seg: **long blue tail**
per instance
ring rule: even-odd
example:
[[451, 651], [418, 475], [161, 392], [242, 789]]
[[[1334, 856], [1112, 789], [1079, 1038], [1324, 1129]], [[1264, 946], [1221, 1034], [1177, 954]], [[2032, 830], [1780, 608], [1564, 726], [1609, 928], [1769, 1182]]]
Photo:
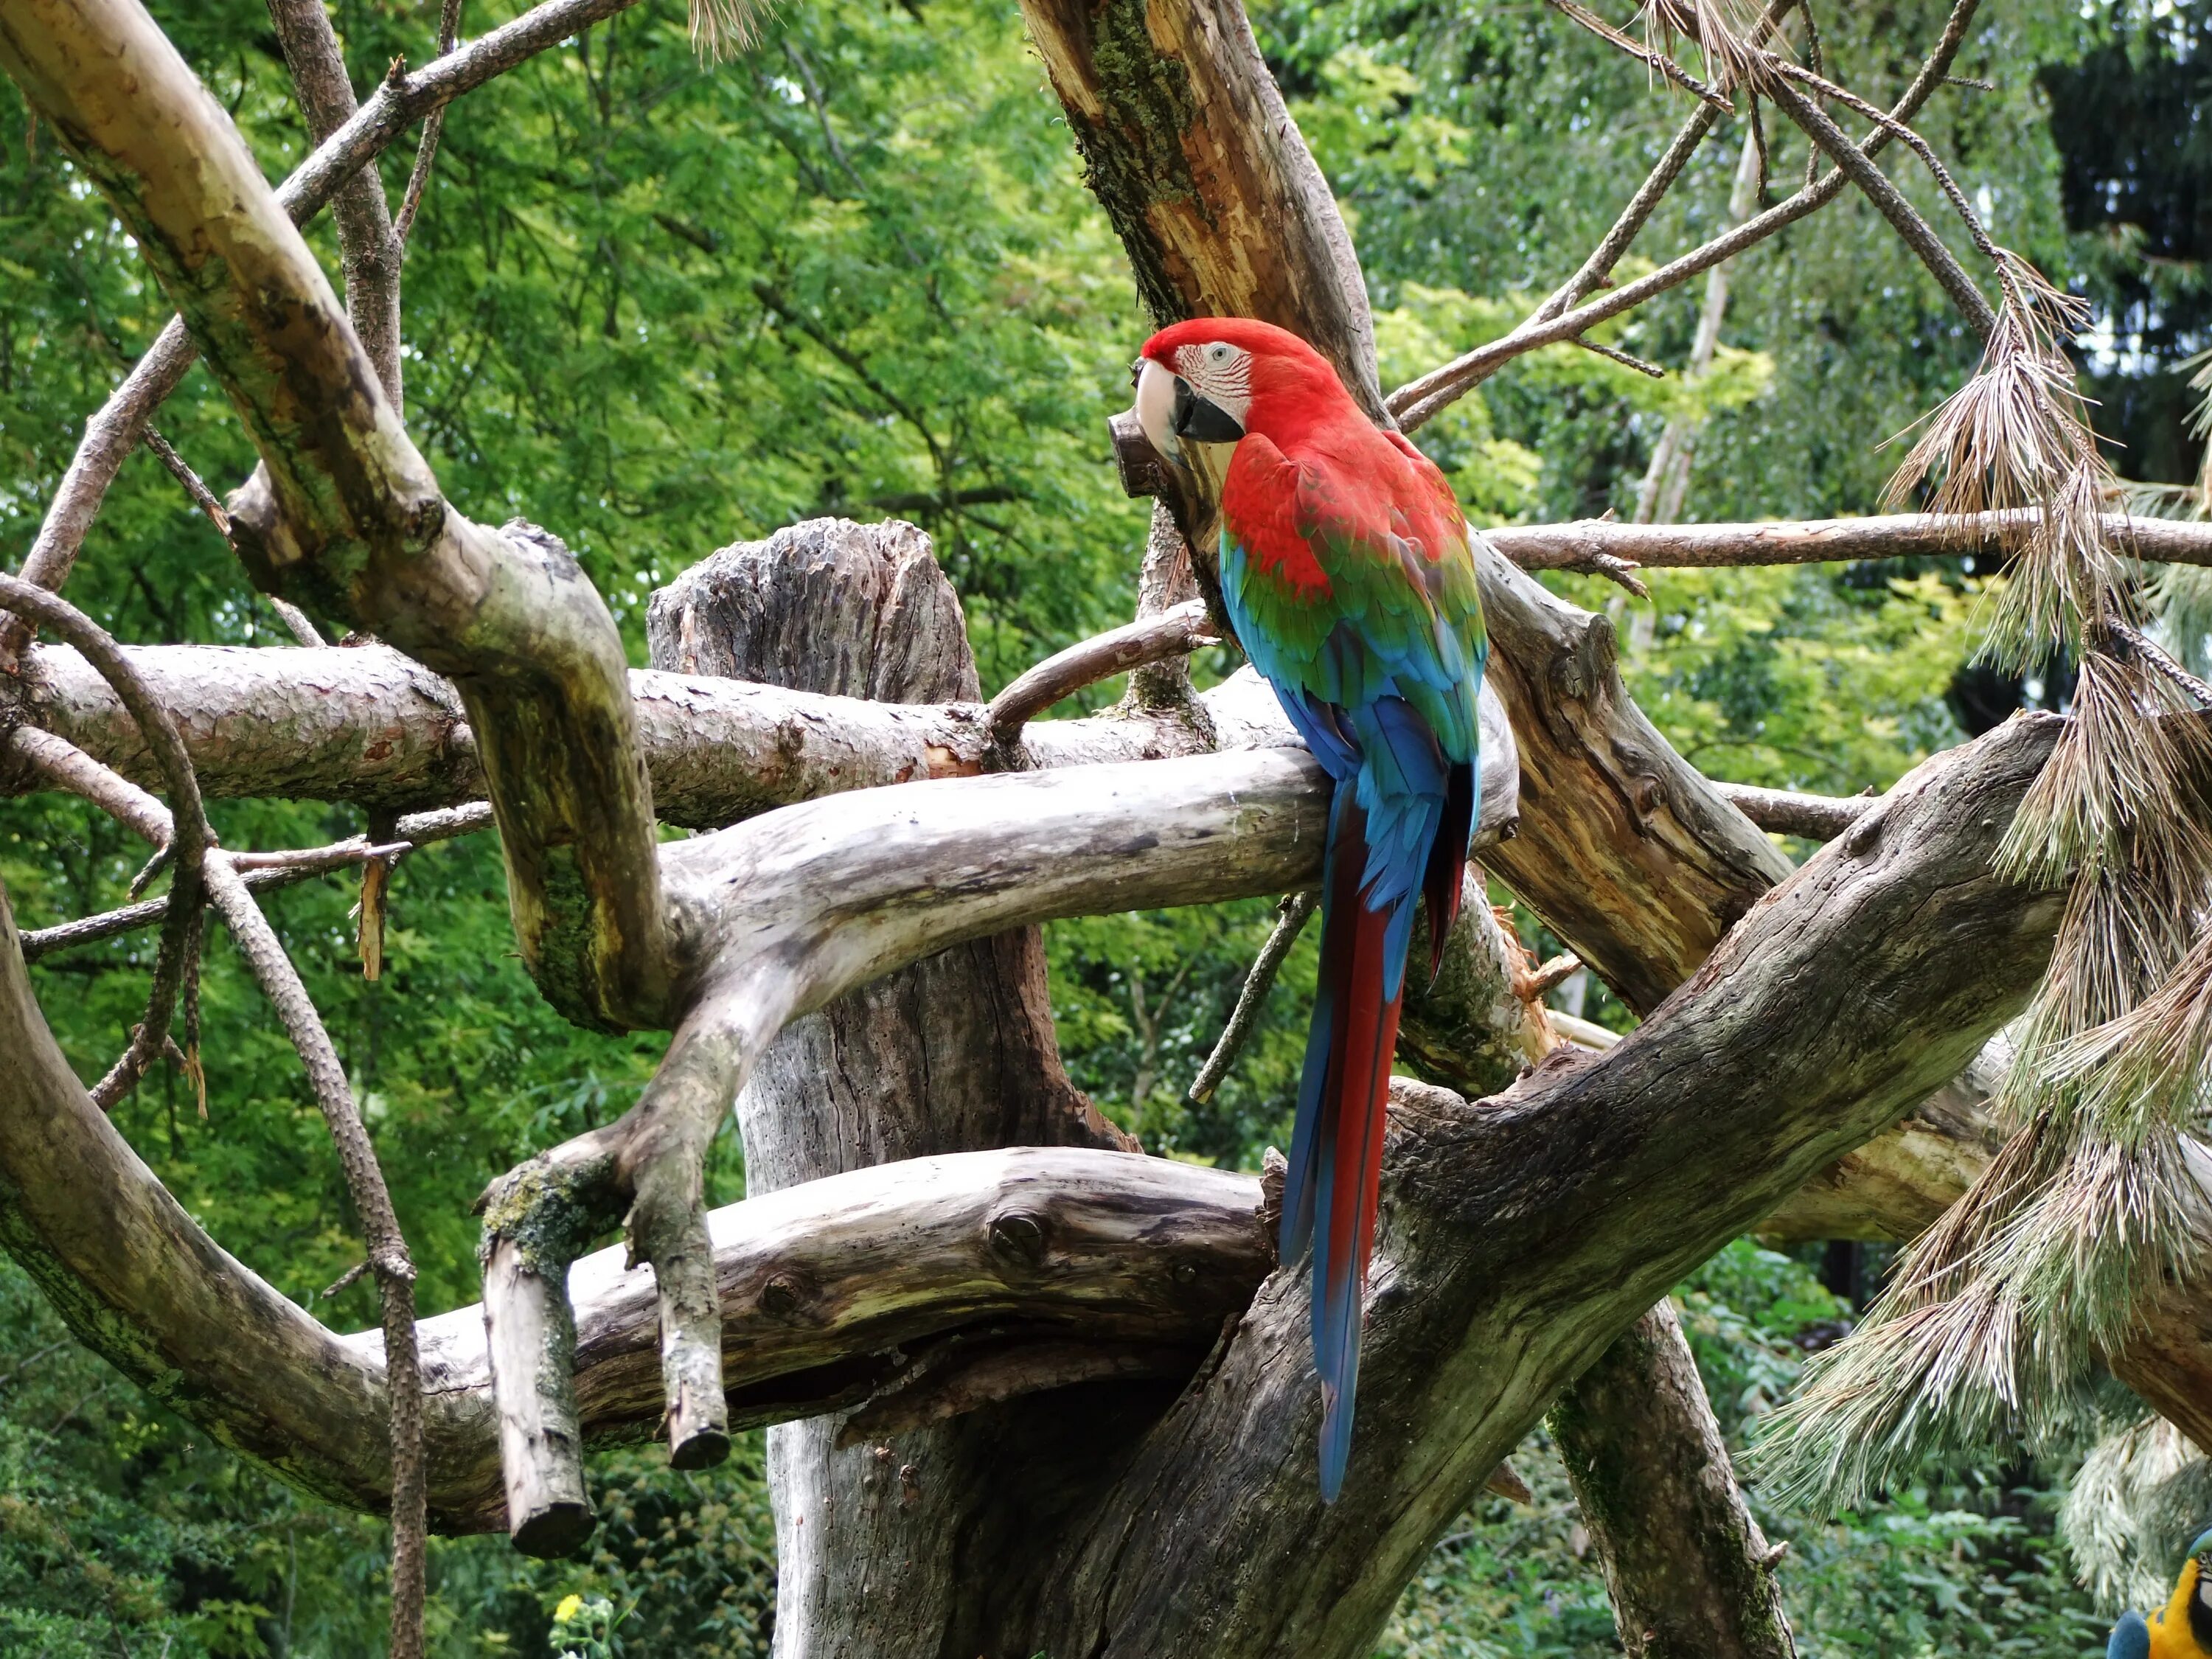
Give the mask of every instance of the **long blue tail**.
[[1322, 962], [1286, 1180], [1279, 1249], [1287, 1263], [1314, 1249], [1312, 1337], [1323, 1400], [1319, 1480], [1325, 1500], [1339, 1495], [1347, 1462], [1356, 1393], [1365, 1278], [1374, 1240], [1389, 1073], [1402, 1000], [1404, 972], [1416, 904], [1425, 896], [1438, 945], [1456, 914], [1474, 801], [1474, 768], [1447, 764], [1424, 722], [1404, 702], [1390, 696], [1330, 724], [1350, 739], [1322, 758], [1355, 763], [1340, 772], [1332, 805], [1323, 881]]

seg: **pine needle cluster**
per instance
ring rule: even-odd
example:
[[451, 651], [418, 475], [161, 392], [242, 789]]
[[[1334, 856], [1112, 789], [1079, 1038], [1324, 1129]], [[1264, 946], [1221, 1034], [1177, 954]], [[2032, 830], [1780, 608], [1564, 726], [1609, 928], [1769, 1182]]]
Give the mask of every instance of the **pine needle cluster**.
[[1927, 487], [1929, 507], [1943, 513], [2011, 512], [2017, 524], [2008, 576], [1995, 598], [1984, 655], [2016, 674], [2066, 658], [2078, 665], [2067, 726], [1997, 852], [1999, 872], [2027, 886], [2069, 890], [2050, 969], [2015, 1032], [2015, 1054], [1996, 1103], [2008, 1139], [1966, 1195], [1901, 1256], [1891, 1285], [1856, 1332], [1815, 1361], [1797, 1398], [1769, 1423], [1759, 1460], [1785, 1500], [1847, 1507], [1936, 1461], [1990, 1452], [2011, 1437], [2044, 1437], [2088, 1407], [2106, 1352], [2122, 1342], [2160, 1283], [2202, 1273], [2212, 1227], [2212, 1157], [2198, 1139], [2212, 1088], [2212, 841], [2206, 830], [2212, 741], [2197, 706], [2136, 627], [2137, 579], [2106, 528], [2118, 484], [2100, 456], [2061, 343], [2086, 321], [2083, 309], [2015, 256], [1998, 251], [2003, 301], [1978, 374], [1930, 417], [1890, 487], [1893, 501]]

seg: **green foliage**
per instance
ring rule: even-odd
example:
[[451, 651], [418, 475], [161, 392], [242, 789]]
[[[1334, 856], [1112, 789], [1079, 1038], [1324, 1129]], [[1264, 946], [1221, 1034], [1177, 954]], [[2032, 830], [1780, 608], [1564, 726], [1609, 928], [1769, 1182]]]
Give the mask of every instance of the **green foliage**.
[[[574, 546], [641, 655], [647, 594], [712, 549], [814, 513], [908, 517], [928, 528], [962, 595], [987, 685], [1128, 612], [1144, 516], [1117, 488], [1103, 428], [1146, 322], [1009, 7], [843, 0], [786, 9], [757, 51], [702, 65], [660, 0], [587, 32], [456, 106], [407, 267], [408, 422], [449, 492], [479, 519], [527, 514]], [[1507, 328], [1579, 262], [1686, 112], [1627, 63], [1536, 9], [1417, 0], [1267, 0], [1255, 26], [1350, 218], [1369, 272], [1386, 384]], [[1867, 510], [1890, 461], [1875, 448], [1955, 384], [1974, 349], [1917, 266], [1853, 198], [1742, 260], [1714, 373], [1660, 381], [1565, 347], [1523, 358], [1421, 434], [1481, 523], [1622, 508], [1670, 416], [1706, 416], [1689, 499], [1705, 519]], [[74, 1345], [19, 1272], [0, 1267], [0, 1652], [365, 1656], [381, 1644], [383, 1529], [292, 1496], [148, 1402]], [[268, 900], [355, 1081], [435, 1312], [476, 1297], [472, 1200], [492, 1175], [623, 1109], [658, 1057], [658, 1042], [580, 1034], [548, 1012], [514, 959], [496, 848], [481, 837], [414, 856], [396, 877], [384, 981], [360, 980], [342, 877]], [[1658, 573], [1651, 607], [1572, 577], [1558, 586], [1614, 617], [1630, 686], [1669, 738], [1717, 776], [1841, 793], [1884, 784], [1960, 733], [1946, 695], [1975, 640], [1975, 583], [1934, 562], [1921, 570]], [[712, 1477], [672, 1474], [649, 1448], [593, 1461], [603, 1527], [582, 1562], [532, 1564], [495, 1539], [441, 1541], [431, 1552], [433, 1645], [441, 1656], [766, 1653], [774, 1559], [757, 1436]], [[1152, 1150], [1249, 1168], [1287, 1133], [1314, 978], [1314, 937], [1300, 943], [1237, 1066], [1206, 1109], [1183, 1100], [1274, 917], [1266, 901], [1063, 923], [1047, 931], [1055, 1016], [1071, 1073]], [[361, 1250], [325, 1131], [285, 1041], [218, 932], [202, 988], [207, 1110], [173, 1072], [149, 1079], [115, 1121], [184, 1204], [243, 1261], [337, 1328], [374, 1322], [369, 1285], [322, 1297]], [[1784, 1578], [1808, 1656], [2084, 1651], [2095, 1639], [2053, 1563], [2040, 1472], [2007, 1471], [1833, 1523], [1762, 1516], [1794, 1549]], [[25, 546], [90, 410], [168, 315], [117, 222], [0, 83], [0, 547]], [[1960, 66], [1999, 90], [1942, 93], [1923, 123], [2006, 240], [2063, 276], [2185, 299], [2201, 273], [2147, 262], [2125, 234], [2069, 235], [2035, 70], [2094, 52], [2093, 88], [2151, 49], [2054, 0], [1984, 9]], [[1538, 1443], [1522, 1457], [1538, 1504], [1480, 1503], [1423, 1569], [1381, 1650], [1410, 1656], [1610, 1653], [1611, 1619], [1556, 1465]], [[112, 491], [69, 591], [125, 640], [282, 643], [226, 549], [144, 453]], [[1796, 1263], [1739, 1244], [1682, 1289], [1685, 1322], [1732, 1437], [1790, 1390], [1807, 1335], [1841, 1313]], [[0, 800], [0, 879], [25, 927], [118, 903], [144, 849], [74, 801]], [[305, 140], [261, 7], [156, 4], [157, 14], [276, 175], [301, 157]], [[97, 1074], [141, 1012], [151, 935], [52, 958], [35, 971], [49, 1022], [81, 1075]], [[1944, 8], [1821, 9], [1830, 63], [1875, 96], [1893, 93]], [[1725, 123], [1649, 230], [1638, 259], [1663, 258], [1719, 228], [1741, 133]], [[159, 423], [218, 490], [246, 476], [252, 453], [213, 383], [196, 371]], [[431, 8], [339, 0], [334, 10], [359, 85], [429, 45]], [[365, 827], [348, 811], [266, 802], [216, 804], [228, 846], [310, 846]], [[1595, 336], [1671, 366], [1686, 356], [1703, 289], [1694, 283]], [[1774, 123], [1776, 190], [1790, 188], [1804, 151]], [[718, 1200], [742, 1190], [734, 1146], [710, 1172]], [[466, 22], [477, 33], [521, 8], [489, 0]], [[404, 144], [382, 163], [395, 193], [410, 159]], [[1901, 162], [1893, 174], [1930, 208], [1925, 179]], [[1625, 1024], [1601, 988], [1583, 1012]]]

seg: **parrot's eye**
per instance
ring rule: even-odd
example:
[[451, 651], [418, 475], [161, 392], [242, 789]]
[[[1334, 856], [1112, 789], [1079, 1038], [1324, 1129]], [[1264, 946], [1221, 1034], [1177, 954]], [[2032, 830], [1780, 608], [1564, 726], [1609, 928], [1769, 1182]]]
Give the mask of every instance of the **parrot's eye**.
[[1233, 348], [1224, 343], [1217, 342], [1206, 346], [1205, 352], [1207, 362], [1216, 364], [1226, 363], [1233, 355]]

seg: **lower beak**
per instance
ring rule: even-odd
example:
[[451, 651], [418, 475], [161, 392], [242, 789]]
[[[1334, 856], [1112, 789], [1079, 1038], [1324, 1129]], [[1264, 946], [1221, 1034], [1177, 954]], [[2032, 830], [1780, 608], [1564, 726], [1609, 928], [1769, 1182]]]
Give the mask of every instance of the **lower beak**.
[[1195, 393], [1186, 380], [1178, 375], [1175, 380], [1171, 427], [1176, 435], [1200, 443], [1236, 443], [1245, 434], [1243, 426], [1221, 408]]

